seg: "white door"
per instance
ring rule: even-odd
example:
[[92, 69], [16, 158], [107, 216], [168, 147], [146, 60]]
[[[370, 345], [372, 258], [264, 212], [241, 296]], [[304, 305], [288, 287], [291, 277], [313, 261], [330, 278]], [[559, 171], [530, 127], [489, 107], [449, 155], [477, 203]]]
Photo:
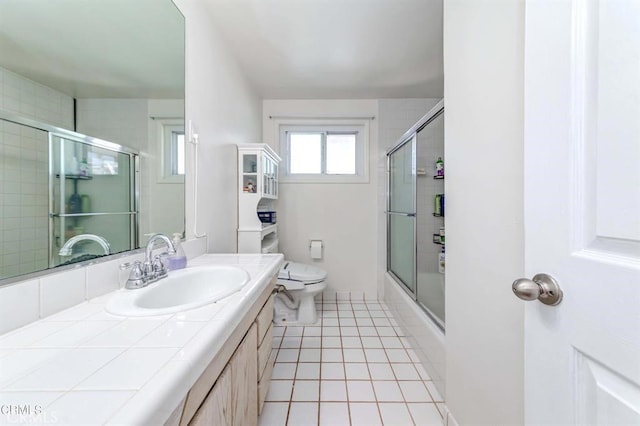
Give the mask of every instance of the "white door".
[[525, 331], [525, 424], [622, 425], [640, 425], [640, 0], [527, 0], [525, 14], [525, 262], [528, 278], [540, 272], [554, 276], [564, 292], [564, 298], [558, 306], [548, 306], [536, 301], [526, 302]]

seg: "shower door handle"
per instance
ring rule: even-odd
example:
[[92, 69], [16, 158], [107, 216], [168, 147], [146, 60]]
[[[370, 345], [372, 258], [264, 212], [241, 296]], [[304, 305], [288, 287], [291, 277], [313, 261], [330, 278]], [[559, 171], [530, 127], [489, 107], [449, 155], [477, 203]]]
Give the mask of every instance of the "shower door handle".
[[386, 214], [403, 216], [410, 217], [416, 217], [416, 213], [395, 212], [393, 211], [385, 211]]
[[544, 304], [552, 306], [558, 305], [562, 301], [563, 293], [558, 283], [552, 276], [545, 274], [536, 274], [532, 280], [525, 278], [518, 279], [512, 283], [512, 289], [515, 295], [519, 298], [526, 301], [538, 300]]

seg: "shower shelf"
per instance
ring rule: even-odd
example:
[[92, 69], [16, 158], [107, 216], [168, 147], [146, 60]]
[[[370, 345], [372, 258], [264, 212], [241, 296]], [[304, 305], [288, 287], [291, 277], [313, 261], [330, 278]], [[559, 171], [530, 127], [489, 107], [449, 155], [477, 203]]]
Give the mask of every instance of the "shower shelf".
[[444, 217], [444, 215], [433, 213], [433, 216], [436, 217]]
[[444, 176], [433, 176], [433, 179], [436, 180], [444, 180]]

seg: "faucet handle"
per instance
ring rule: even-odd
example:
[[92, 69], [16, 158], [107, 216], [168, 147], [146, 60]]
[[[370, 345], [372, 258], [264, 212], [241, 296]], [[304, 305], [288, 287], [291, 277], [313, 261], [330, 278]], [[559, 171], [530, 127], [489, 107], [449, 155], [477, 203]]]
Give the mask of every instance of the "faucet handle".
[[161, 253], [163, 254], [156, 255], [153, 260], [152, 266], [153, 272], [156, 278], [157, 279], [164, 278], [167, 274], [167, 270], [162, 259], [164, 257], [168, 256], [168, 253]]
[[131, 268], [131, 272], [125, 286], [126, 289], [136, 289], [144, 287], [146, 284], [144, 273], [142, 269], [140, 261], [136, 261], [132, 263], [127, 263], [120, 265], [120, 269], [126, 269]]

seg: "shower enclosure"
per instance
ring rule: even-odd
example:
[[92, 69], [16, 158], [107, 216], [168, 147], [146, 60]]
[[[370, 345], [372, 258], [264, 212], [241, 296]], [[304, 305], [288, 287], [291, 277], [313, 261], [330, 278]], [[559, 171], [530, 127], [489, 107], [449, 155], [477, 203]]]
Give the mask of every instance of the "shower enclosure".
[[387, 196], [387, 271], [417, 303], [441, 330], [445, 330], [445, 282], [444, 169], [444, 108], [441, 104], [411, 128], [387, 154], [388, 191]]

